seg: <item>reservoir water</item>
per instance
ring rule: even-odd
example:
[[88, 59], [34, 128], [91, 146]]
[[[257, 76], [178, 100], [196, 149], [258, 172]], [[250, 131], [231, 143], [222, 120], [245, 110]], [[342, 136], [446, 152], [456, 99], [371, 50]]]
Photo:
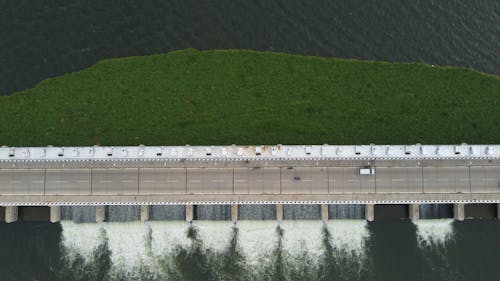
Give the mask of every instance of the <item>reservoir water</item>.
[[313, 0], [309, 1], [291, 0], [226, 0], [210, 1], [188, 0], [160, 0], [146, 1], [134, 0], [117, 3], [97, 0], [39, 1], [0, 1], [0, 96], [32, 87], [42, 80], [84, 68], [106, 58], [153, 54], [188, 48], [207, 49], [244, 49], [265, 50], [300, 54], [389, 61], [422, 62], [431, 64], [463, 66], [489, 73], [500, 74], [500, 43], [500, 0], [481, 0], [477, 1], [459, 0], [438, 1], [434, 0], [403, 1], [397, 0]]

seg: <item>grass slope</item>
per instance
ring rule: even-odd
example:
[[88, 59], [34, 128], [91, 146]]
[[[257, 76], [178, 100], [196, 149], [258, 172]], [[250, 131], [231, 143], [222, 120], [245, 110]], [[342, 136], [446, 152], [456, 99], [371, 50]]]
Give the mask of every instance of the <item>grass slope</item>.
[[43, 81], [37, 87], [6, 97], [0, 97], [0, 144], [12, 146], [77, 145], [135, 145], [139, 144], [154, 145], [261, 144], [324, 144], [338, 144], [457, 143], [500, 143], [500, 78], [465, 69], [411, 64], [374, 62], [298, 56], [278, 53], [228, 50], [224, 51], [199, 51], [188, 49], [167, 54], [106, 60], [82, 71]]

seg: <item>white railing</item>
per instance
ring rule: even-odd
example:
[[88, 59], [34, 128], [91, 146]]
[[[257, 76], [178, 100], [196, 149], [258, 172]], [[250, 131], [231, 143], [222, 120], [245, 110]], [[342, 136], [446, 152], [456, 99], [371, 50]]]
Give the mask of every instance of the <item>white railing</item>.
[[182, 159], [203, 160], [264, 160], [283, 159], [287, 160], [328, 159], [350, 160], [363, 159], [399, 159], [403, 160], [420, 159], [500, 159], [500, 145], [471, 145], [467, 144], [449, 145], [424, 145], [417, 144], [413, 145], [289, 145], [207, 146], [124, 146], [60, 147], [0, 147], [0, 162], [11, 161], [78, 161], [95, 160], [99, 161], [106, 160], [178, 160]]

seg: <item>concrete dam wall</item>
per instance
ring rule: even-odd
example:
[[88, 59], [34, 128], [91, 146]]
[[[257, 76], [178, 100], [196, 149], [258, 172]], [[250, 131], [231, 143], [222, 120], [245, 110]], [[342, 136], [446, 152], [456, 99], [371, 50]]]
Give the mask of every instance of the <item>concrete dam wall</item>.
[[[198, 219], [196, 210], [219, 204], [222, 216], [235, 222], [240, 216], [240, 208], [253, 205], [271, 205], [276, 220], [284, 220], [295, 206], [309, 206], [309, 217], [325, 220], [341, 217], [350, 208], [356, 209], [369, 221], [383, 216], [415, 219], [428, 212], [430, 204], [448, 204], [447, 213], [457, 219], [465, 219], [468, 208], [470, 215], [483, 207], [495, 213], [500, 199], [500, 145], [353, 145], [349, 146], [315, 145], [238, 146], [114, 147], [0, 147], [0, 205], [7, 221], [16, 221], [21, 213], [29, 214], [37, 206], [55, 222], [61, 220], [64, 206], [94, 206], [95, 221], [105, 221], [109, 216], [109, 206], [135, 206], [134, 216], [143, 221], [149, 220], [152, 212], [160, 213], [161, 206], [182, 206], [185, 220]], [[363, 211], [358, 207], [345, 207], [340, 206], [362, 206]]]

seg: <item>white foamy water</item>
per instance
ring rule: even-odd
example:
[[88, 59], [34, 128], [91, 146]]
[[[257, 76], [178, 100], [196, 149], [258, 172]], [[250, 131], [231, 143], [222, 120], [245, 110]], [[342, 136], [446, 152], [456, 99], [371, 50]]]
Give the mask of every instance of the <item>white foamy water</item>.
[[427, 220], [418, 220], [415, 222], [417, 229], [417, 238], [420, 246], [431, 245], [441, 245], [445, 244], [448, 240], [453, 238], [453, 234], [454, 230], [453, 225], [453, 219], [429, 219]]
[[[191, 247], [192, 240], [188, 238], [189, 223], [181, 221], [155, 221], [146, 223], [134, 222], [122, 222], [77, 224], [63, 220], [62, 244], [68, 251], [69, 255], [74, 257], [78, 253], [88, 262], [92, 262], [93, 251], [107, 238], [109, 249], [111, 253], [112, 272], [127, 276], [134, 276], [145, 270], [155, 274], [159, 269], [158, 261], [175, 257], [174, 250], [180, 247], [186, 249]], [[305, 257], [314, 263], [318, 262], [325, 250], [323, 237], [325, 224], [319, 220], [292, 220], [279, 223], [275, 221], [243, 221], [237, 222], [238, 234], [238, 246], [241, 250], [249, 266], [259, 266], [273, 261], [272, 255], [278, 244], [279, 236], [277, 230], [278, 224], [283, 231], [282, 242], [283, 254], [291, 260], [297, 260]], [[336, 251], [351, 253], [355, 256], [363, 256], [365, 243], [369, 235], [365, 220], [331, 220], [326, 225], [331, 235], [331, 243]], [[219, 253], [227, 250], [231, 242], [234, 224], [229, 221], [195, 221], [193, 224], [205, 248]]]
[[283, 249], [293, 257], [295, 257], [301, 254], [305, 251], [312, 260], [317, 262], [322, 252], [323, 240], [323, 222], [319, 220], [291, 220], [289, 221], [283, 221], [280, 225], [283, 229]]
[[276, 228], [278, 224], [276, 221], [255, 221], [251, 220], [247, 221], [243, 220], [237, 222], [238, 232], [238, 243], [249, 265], [256, 265], [262, 262], [267, 263], [270, 261], [272, 252], [277, 243], [277, 237]]
[[187, 238], [187, 234], [189, 227], [189, 223], [182, 221], [153, 221], [148, 223], [151, 229], [151, 247], [152, 253], [155, 257], [162, 258], [166, 256], [171, 254], [173, 250], [177, 247], [188, 248], [191, 244], [191, 240]]
[[73, 259], [78, 254], [84, 258], [85, 262], [89, 263], [92, 262], [93, 251], [96, 249], [103, 240], [101, 233], [102, 225], [95, 223], [87, 223], [77, 224], [71, 221], [61, 221], [61, 225], [63, 230], [61, 236], [62, 244], [68, 254], [68, 258]]
[[138, 222], [112, 222], [103, 224], [108, 240], [109, 249], [111, 252], [111, 261], [115, 270], [131, 275], [141, 267], [151, 268], [155, 265], [152, 259], [148, 254], [147, 243], [146, 239], [149, 225]]
[[225, 250], [229, 247], [233, 231], [234, 224], [230, 221], [194, 221], [192, 226], [195, 226], [198, 231], [199, 238], [203, 241], [203, 246], [208, 249], [213, 250], [211, 251], [221, 252]]
[[333, 247], [339, 250], [345, 251], [362, 258], [365, 254], [365, 244], [369, 236], [369, 231], [367, 227], [367, 222], [364, 220], [330, 220], [327, 224], [328, 229], [331, 234], [331, 242]]

